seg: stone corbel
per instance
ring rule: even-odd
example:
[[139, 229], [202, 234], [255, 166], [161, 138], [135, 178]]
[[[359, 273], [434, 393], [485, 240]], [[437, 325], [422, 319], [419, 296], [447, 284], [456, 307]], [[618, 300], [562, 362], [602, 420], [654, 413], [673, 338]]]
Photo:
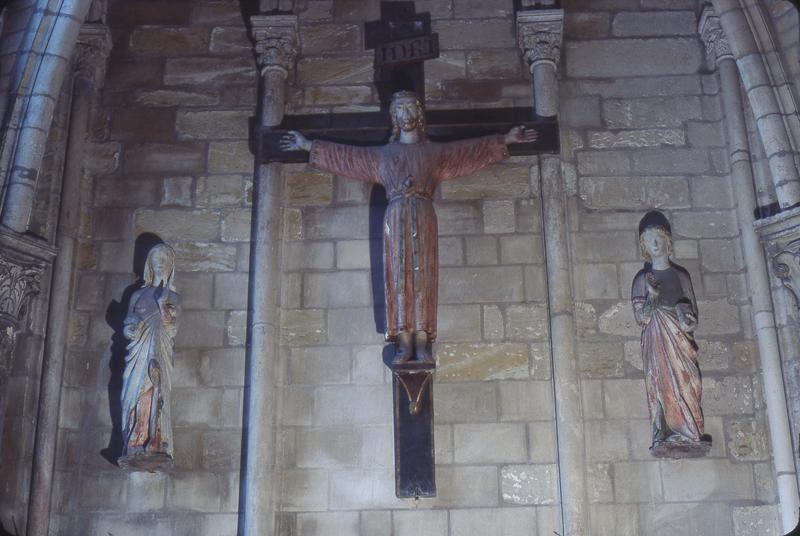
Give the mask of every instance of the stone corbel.
[[40, 263], [27, 260], [20, 256], [14, 255], [9, 251], [0, 253], [0, 386], [4, 385], [4, 381], [9, 369], [17, 334], [24, 330], [29, 319], [29, 312], [33, 298], [40, 293], [41, 278], [45, 267]]
[[77, 41], [73, 61], [75, 75], [82, 75], [93, 81], [97, 87], [101, 86], [105, 78], [106, 61], [112, 47], [112, 41], [109, 29], [105, 24], [87, 23], [82, 26]]
[[563, 24], [564, 12], [560, 9], [540, 9], [529, 11], [521, 11], [517, 13], [517, 28], [518, 42], [530, 67], [533, 83], [535, 106], [537, 115], [541, 117], [553, 117], [557, 115], [558, 109], [558, 100], [557, 71], [559, 66], [563, 33]]
[[791, 295], [794, 301], [796, 308], [800, 309], [800, 238], [788, 243], [781, 248], [776, 248], [778, 251], [770, 255], [774, 274], [781, 282]]

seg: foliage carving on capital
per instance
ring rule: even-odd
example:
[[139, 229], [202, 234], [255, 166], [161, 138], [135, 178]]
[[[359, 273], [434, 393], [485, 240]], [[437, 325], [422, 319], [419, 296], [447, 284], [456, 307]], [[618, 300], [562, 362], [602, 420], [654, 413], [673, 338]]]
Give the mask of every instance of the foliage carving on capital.
[[715, 15], [710, 7], [706, 7], [703, 12], [699, 24], [699, 33], [705, 45], [707, 54], [712, 62], [717, 62], [724, 58], [734, 58], [729, 42], [720, 23], [719, 17]]
[[270, 70], [278, 70], [288, 75], [294, 64], [295, 59], [298, 53], [297, 20], [294, 16], [255, 16], [251, 18], [252, 26], [252, 33], [257, 61], [262, 74]]
[[5, 328], [19, 329], [26, 319], [27, 312], [32, 298], [39, 293], [42, 274], [43, 270], [41, 266], [18, 261], [5, 256], [0, 256], [0, 322]]
[[549, 62], [558, 65], [560, 59], [563, 30], [563, 10], [539, 10], [538, 11], [522, 12], [518, 14], [517, 27], [519, 42], [528, 63], [532, 66], [540, 62]]

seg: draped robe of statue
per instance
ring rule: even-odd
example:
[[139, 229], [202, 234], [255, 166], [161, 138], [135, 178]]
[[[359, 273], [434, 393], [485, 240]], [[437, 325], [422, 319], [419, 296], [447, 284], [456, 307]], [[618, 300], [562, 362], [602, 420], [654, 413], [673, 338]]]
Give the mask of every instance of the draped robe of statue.
[[436, 339], [438, 276], [437, 221], [433, 205], [433, 196], [440, 182], [469, 174], [485, 166], [505, 159], [509, 156], [503, 135], [494, 135], [445, 143], [435, 143], [428, 140], [408, 144], [393, 142], [378, 147], [360, 147], [315, 140], [310, 150], [310, 163], [313, 167], [341, 176], [383, 185], [389, 201], [383, 224], [383, 255], [385, 275], [386, 339], [393, 342], [402, 331], [426, 331], [431, 342]]
[[[701, 376], [697, 359], [697, 346], [691, 334], [681, 331], [677, 308], [682, 307], [698, 318], [697, 306], [689, 275], [681, 269], [671, 267], [666, 270], [643, 269], [635, 276], [632, 287], [632, 302], [636, 321], [642, 328], [641, 343], [647, 396], [652, 426], [654, 444], [664, 441], [700, 441], [704, 434], [704, 421], [701, 405]], [[649, 307], [646, 277], [652, 271], [661, 287], [657, 305]]]
[[132, 294], [130, 311], [124, 321], [123, 335], [129, 339], [123, 375], [122, 406], [122, 425], [124, 444], [120, 465], [148, 469], [157, 468], [162, 461], [171, 460], [173, 445], [170, 414], [170, 402], [173, 349], [173, 340], [177, 331], [177, 317], [179, 310], [179, 297], [177, 293], [160, 287], [146, 286]]

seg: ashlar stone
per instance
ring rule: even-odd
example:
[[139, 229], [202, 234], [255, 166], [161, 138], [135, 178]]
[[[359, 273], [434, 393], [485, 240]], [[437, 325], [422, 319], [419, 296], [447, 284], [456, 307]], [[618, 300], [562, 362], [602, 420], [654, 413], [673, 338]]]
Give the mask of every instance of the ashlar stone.
[[450, 510], [451, 536], [473, 536], [493, 534], [500, 534], [510, 536], [518, 536], [536, 534], [536, 509], [529, 507], [520, 507], [516, 508], [496, 508], [475, 510], [463, 509]]
[[746, 464], [736, 464], [724, 459], [701, 459], [697, 460], [676, 460], [662, 467], [662, 473], [664, 485], [664, 498], [668, 501], [703, 501], [714, 500], [723, 501], [752, 500], [755, 496], [752, 469]]
[[548, 314], [546, 304], [527, 304], [523, 305], [511, 305], [506, 310], [506, 324], [505, 329], [506, 337], [511, 340], [537, 340], [547, 338], [548, 330]]
[[741, 461], [763, 461], [768, 460], [770, 455], [767, 443], [767, 436], [763, 424], [759, 421], [752, 419], [731, 420], [728, 425], [728, 439], [727, 443], [728, 449], [734, 459]]
[[448, 536], [448, 516], [446, 511], [436, 510], [414, 510], [412, 511], [395, 511], [393, 515], [394, 536]]
[[310, 345], [324, 343], [327, 337], [327, 334], [324, 311], [319, 309], [291, 309], [287, 310], [283, 310], [281, 316], [281, 339], [284, 344], [299, 345]]
[[[698, 40], [691, 38], [662, 38], [660, 39], [626, 39], [574, 41], [565, 43], [566, 71], [568, 76], [577, 78], [594, 77], [613, 77], [691, 74], [698, 72], [703, 62], [703, 52]], [[653, 57], [659, 57], [662, 61], [652, 62]], [[617, 61], [623, 57], [626, 61]]]
[[527, 197], [530, 193], [529, 174], [530, 166], [505, 164], [487, 167], [475, 173], [457, 180], [444, 182], [441, 187], [442, 198], [447, 200], [480, 199], [490, 198], [494, 199]]
[[588, 133], [588, 141], [589, 147], [598, 149], [613, 148], [635, 148], [667, 145], [674, 146], [680, 146], [685, 144], [685, 138], [684, 131], [679, 129], [640, 129], [642, 130], [600, 131], [592, 131]]
[[553, 396], [550, 381], [509, 381], [500, 383], [500, 421], [518, 421], [551, 420], [553, 416]]
[[522, 423], [485, 423], [481, 424], [463, 424], [454, 426], [454, 454], [456, 463], [471, 464], [514, 463], [525, 462], [527, 458], [526, 439], [526, 426]]
[[690, 208], [689, 181], [684, 177], [677, 176], [673, 177], [584, 177], [579, 182], [579, 196], [588, 208], [603, 209], [644, 209], [653, 207], [670, 208]]
[[549, 464], [547, 465], [508, 465], [503, 467], [501, 471], [501, 486], [503, 502], [507, 504], [530, 505], [544, 505], [555, 504], [557, 495], [557, 470], [555, 465]]
[[520, 379], [527, 378], [529, 366], [528, 349], [525, 344], [505, 343], [441, 343], [436, 347], [437, 369], [437, 381], [463, 381], [513, 379]]
[[664, 12], [622, 12], [615, 15], [612, 25], [612, 35], [623, 37], [646, 36], [666, 36], [693, 35], [697, 32], [695, 13], [691, 11], [668, 11]]
[[306, 536], [324, 536], [328, 535], [347, 536], [359, 536], [359, 517], [358, 512], [316, 512], [312, 513], [300, 513], [297, 517], [297, 526], [298, 534]]
[[734, 532], [735, 536], [762, 536], [768, 534], [780, 534], [782, 531], [780, 527], [780, 516], [779, 507], [775, 505], [766, 505], [762, 506], [741, 506], [733, 509], [733, 516]]
[[204, 242], [174, 242], [172, 247], [176, 252], [176, 269], [180, 271], [197, 272], [231, 271], [236, 268], [237, 254], [236, 247], [232, 245]]

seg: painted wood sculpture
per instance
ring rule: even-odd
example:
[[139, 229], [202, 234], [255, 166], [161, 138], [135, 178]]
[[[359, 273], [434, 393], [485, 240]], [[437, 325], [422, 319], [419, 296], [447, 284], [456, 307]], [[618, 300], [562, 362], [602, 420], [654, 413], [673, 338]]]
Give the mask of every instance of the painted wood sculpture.
[[711, 437], [704, 433], [704, 420], [701, 405], [702, 386], [694, 333], [698, 325], [698, 311], [689, 273], [669, 260], [672, 250], [671, 226], [662, 212], [652, 211], [646, 214], [639, 224], [640, 251], [647, 264], [634, 277], [631, 296], [635, 318], [642, 329], [641, 346], [652, 435], [651, 455], [661, 458], [680, 458], [699, 457], [707, 454], [711, 446]]
[[436, 339], [438, 272], [437, 222], [433, 204], [433, 195], [440, 182], [467, 175], [508, 157], [507, 143], [531, 143], [536, 140], [537, 132], [514, 126], [506, 135], [495, 135], [444, 143], [435, 143], [427, 140], [422, 102], [412, 91], [400, 91], [393, 95], [390, 107], [393, 131], [388, 145], [373, 147], [362, 147], [322, 141], [310, 141], [297, 131], [290, 132], [283, 140], [283, 150], [310, 150], [310, 163], [313, 167], [345, 177], [384, 185], [389, 201], [384, 220], [384, 245], [385, 295], [387, 328], [386, 339], [397, 343], [396, 364], [414, 359], [423, 362], [431, 361], [431, 344]]
[[155, 471], [171, 467], [173, 442], [170, 415], [171, 374], [173, 363], [173, 341], [177, 332], [180, 307], [180, 298], [174, 288], [175, 255], [174, 250], [166, 244], [158, 244], [149, 251], [145, 265], [143, 286], [131, 295], [129, 311], [124, 321], [123, 333], [130, 342], [127, 346], [121, 398], [122, 414], [123, 450], [118, 462], [124, 469]]

